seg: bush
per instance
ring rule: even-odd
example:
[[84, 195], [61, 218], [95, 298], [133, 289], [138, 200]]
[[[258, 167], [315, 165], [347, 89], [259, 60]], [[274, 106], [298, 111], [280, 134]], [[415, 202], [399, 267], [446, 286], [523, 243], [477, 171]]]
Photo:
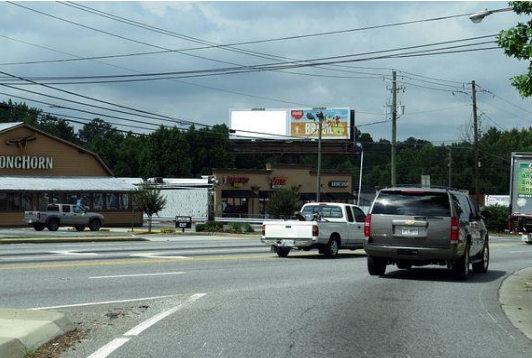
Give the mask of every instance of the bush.
[[223, 232], [223, 223], [212, 221], [208, 221], [207, 223], [203, 224], [196, 224], [196, 232]]
[[508, 207], [504, 206], [496, 205], [498, 206], [487, 206], [482, 209], [481, 212], [487, 211], [491, 212], [491, 218], [484, 218], [489, 232], [494, 233], [492, 232], [497, 232], [501, 233], [508, 229]]
[[229, 225], [229, 229], [233, 232], [238, 233], [249, 233], [254, 232], [254, 230], [249, 223], [240, 223], [234, 222], [236, 223], [232, 223]]

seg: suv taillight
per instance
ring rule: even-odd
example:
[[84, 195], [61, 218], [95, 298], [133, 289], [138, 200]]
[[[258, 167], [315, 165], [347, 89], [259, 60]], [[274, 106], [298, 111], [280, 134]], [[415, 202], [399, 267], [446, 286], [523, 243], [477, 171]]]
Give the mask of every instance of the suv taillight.
[[459, 225], [458, 220], [456, 217], [452, 217], [451, 220], [451, 228], [450, 237], [451, 243], [455, 243], [458, 241], [459, 237]]
[[369, 215], [366, 215], [364, 226], [364, 235], [365, 237], [369, 237], [371, 233], [371, 214], [367, 214]]

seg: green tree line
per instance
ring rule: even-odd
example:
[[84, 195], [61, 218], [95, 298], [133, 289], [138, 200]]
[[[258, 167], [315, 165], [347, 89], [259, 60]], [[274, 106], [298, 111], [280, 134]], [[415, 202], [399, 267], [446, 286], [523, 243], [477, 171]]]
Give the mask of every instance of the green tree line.
[[[67, 120], [44, 114], [37, 108], [30, 108], [24, 103], [9, 102], [0, 104], [0, 123], [21, 121], [55, 136], [85, 148], [97, 154], [117, 177], [157, 177], [196, 178], [202, 175], [211, 175], [214, 168], [264, 169], [267, 162], [303, 164], [317, 168], [317, 155], [296, 156], [292, 155], [250, 154], [235, 153], [233, 143], [229, 138], [229, 128], [224, 124], [197, 129], [193, 125], [186, 129], [162, 126], [150, 133], [144, 134], [120, 130], [98, 117], [76, 130]], [[473, 144], [467, 140], [437, 146], [425, 140], [412, 137], [396, 145], [396, 183], [401, 184], [419, 184], [423, 175], [428, 175], [432, 185], [450, 186], [474, 192], [474, 165]], [[515, 151], [532, 153], [532, 128], [503, 131], [493, 127], [482, 131], [479, 139], [480, 169], [479, 187], [481, 194], [508, 194], [510, 174], [510, 154]], [[357, 131], [355, 140], [364, 148], [362, 187], [371, 188], [391, 185], [391, 143], [383, 138], [375, 142], [370, 134]], [[360, 152], [349, 154], [322, 155], [322, 170], [349, 172], [353, 175], [353, 188], [358, 188], [360, 165]]]

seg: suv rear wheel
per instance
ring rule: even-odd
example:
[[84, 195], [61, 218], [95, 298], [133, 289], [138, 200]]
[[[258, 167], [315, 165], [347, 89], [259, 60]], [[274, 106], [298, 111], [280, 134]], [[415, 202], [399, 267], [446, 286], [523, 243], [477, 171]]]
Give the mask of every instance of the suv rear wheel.
[[381, 276], [385, 274], [386, 267], [387, 264], [385, 260], [386, 259], [369, 256], [367, 258], [367, 265], [368, 271], [370, 275], [377, 275]]
[[452, 270], [453, 276], [457, 279], [461, 280], [465, 280], [468, 278], [469, 274], [469, 263], [470, 265], [469, 256], [469, 244], [466, 244], [466, 246], [464, 254], [462, 258], [457, 262], [452, 265]]
[[489, 250], [489, 245], [487, 241], [486, 241], [483, 248], [481, 255], [481, 261], [472, 264], [473, 272], [478, 273], [483, 273], [487, 272], [489, 264], [490, 253]]

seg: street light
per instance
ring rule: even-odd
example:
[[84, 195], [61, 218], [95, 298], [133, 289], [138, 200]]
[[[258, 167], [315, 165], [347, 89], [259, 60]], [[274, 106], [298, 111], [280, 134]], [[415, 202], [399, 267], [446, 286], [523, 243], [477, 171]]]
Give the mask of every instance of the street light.
[[362, 182], [363, 167], [364, 151], [363, 146], [359, 143], [357, 141], [356, 146], [360, 148], [361, 154], [360, 162], [359, 181], [358, 191], [357, 202], [357, 206], [360, 206], [360, 201]]
[[512, 11], [513, 9], [509, 7], [505, 8], [493, 10], [487, 10], [487, 9], [483, 11], [477, 12], [473, 14], [469, 17], [472, 22], [475, 23], [480, 23], [485, 17], [490, 15], [494, 13]]

